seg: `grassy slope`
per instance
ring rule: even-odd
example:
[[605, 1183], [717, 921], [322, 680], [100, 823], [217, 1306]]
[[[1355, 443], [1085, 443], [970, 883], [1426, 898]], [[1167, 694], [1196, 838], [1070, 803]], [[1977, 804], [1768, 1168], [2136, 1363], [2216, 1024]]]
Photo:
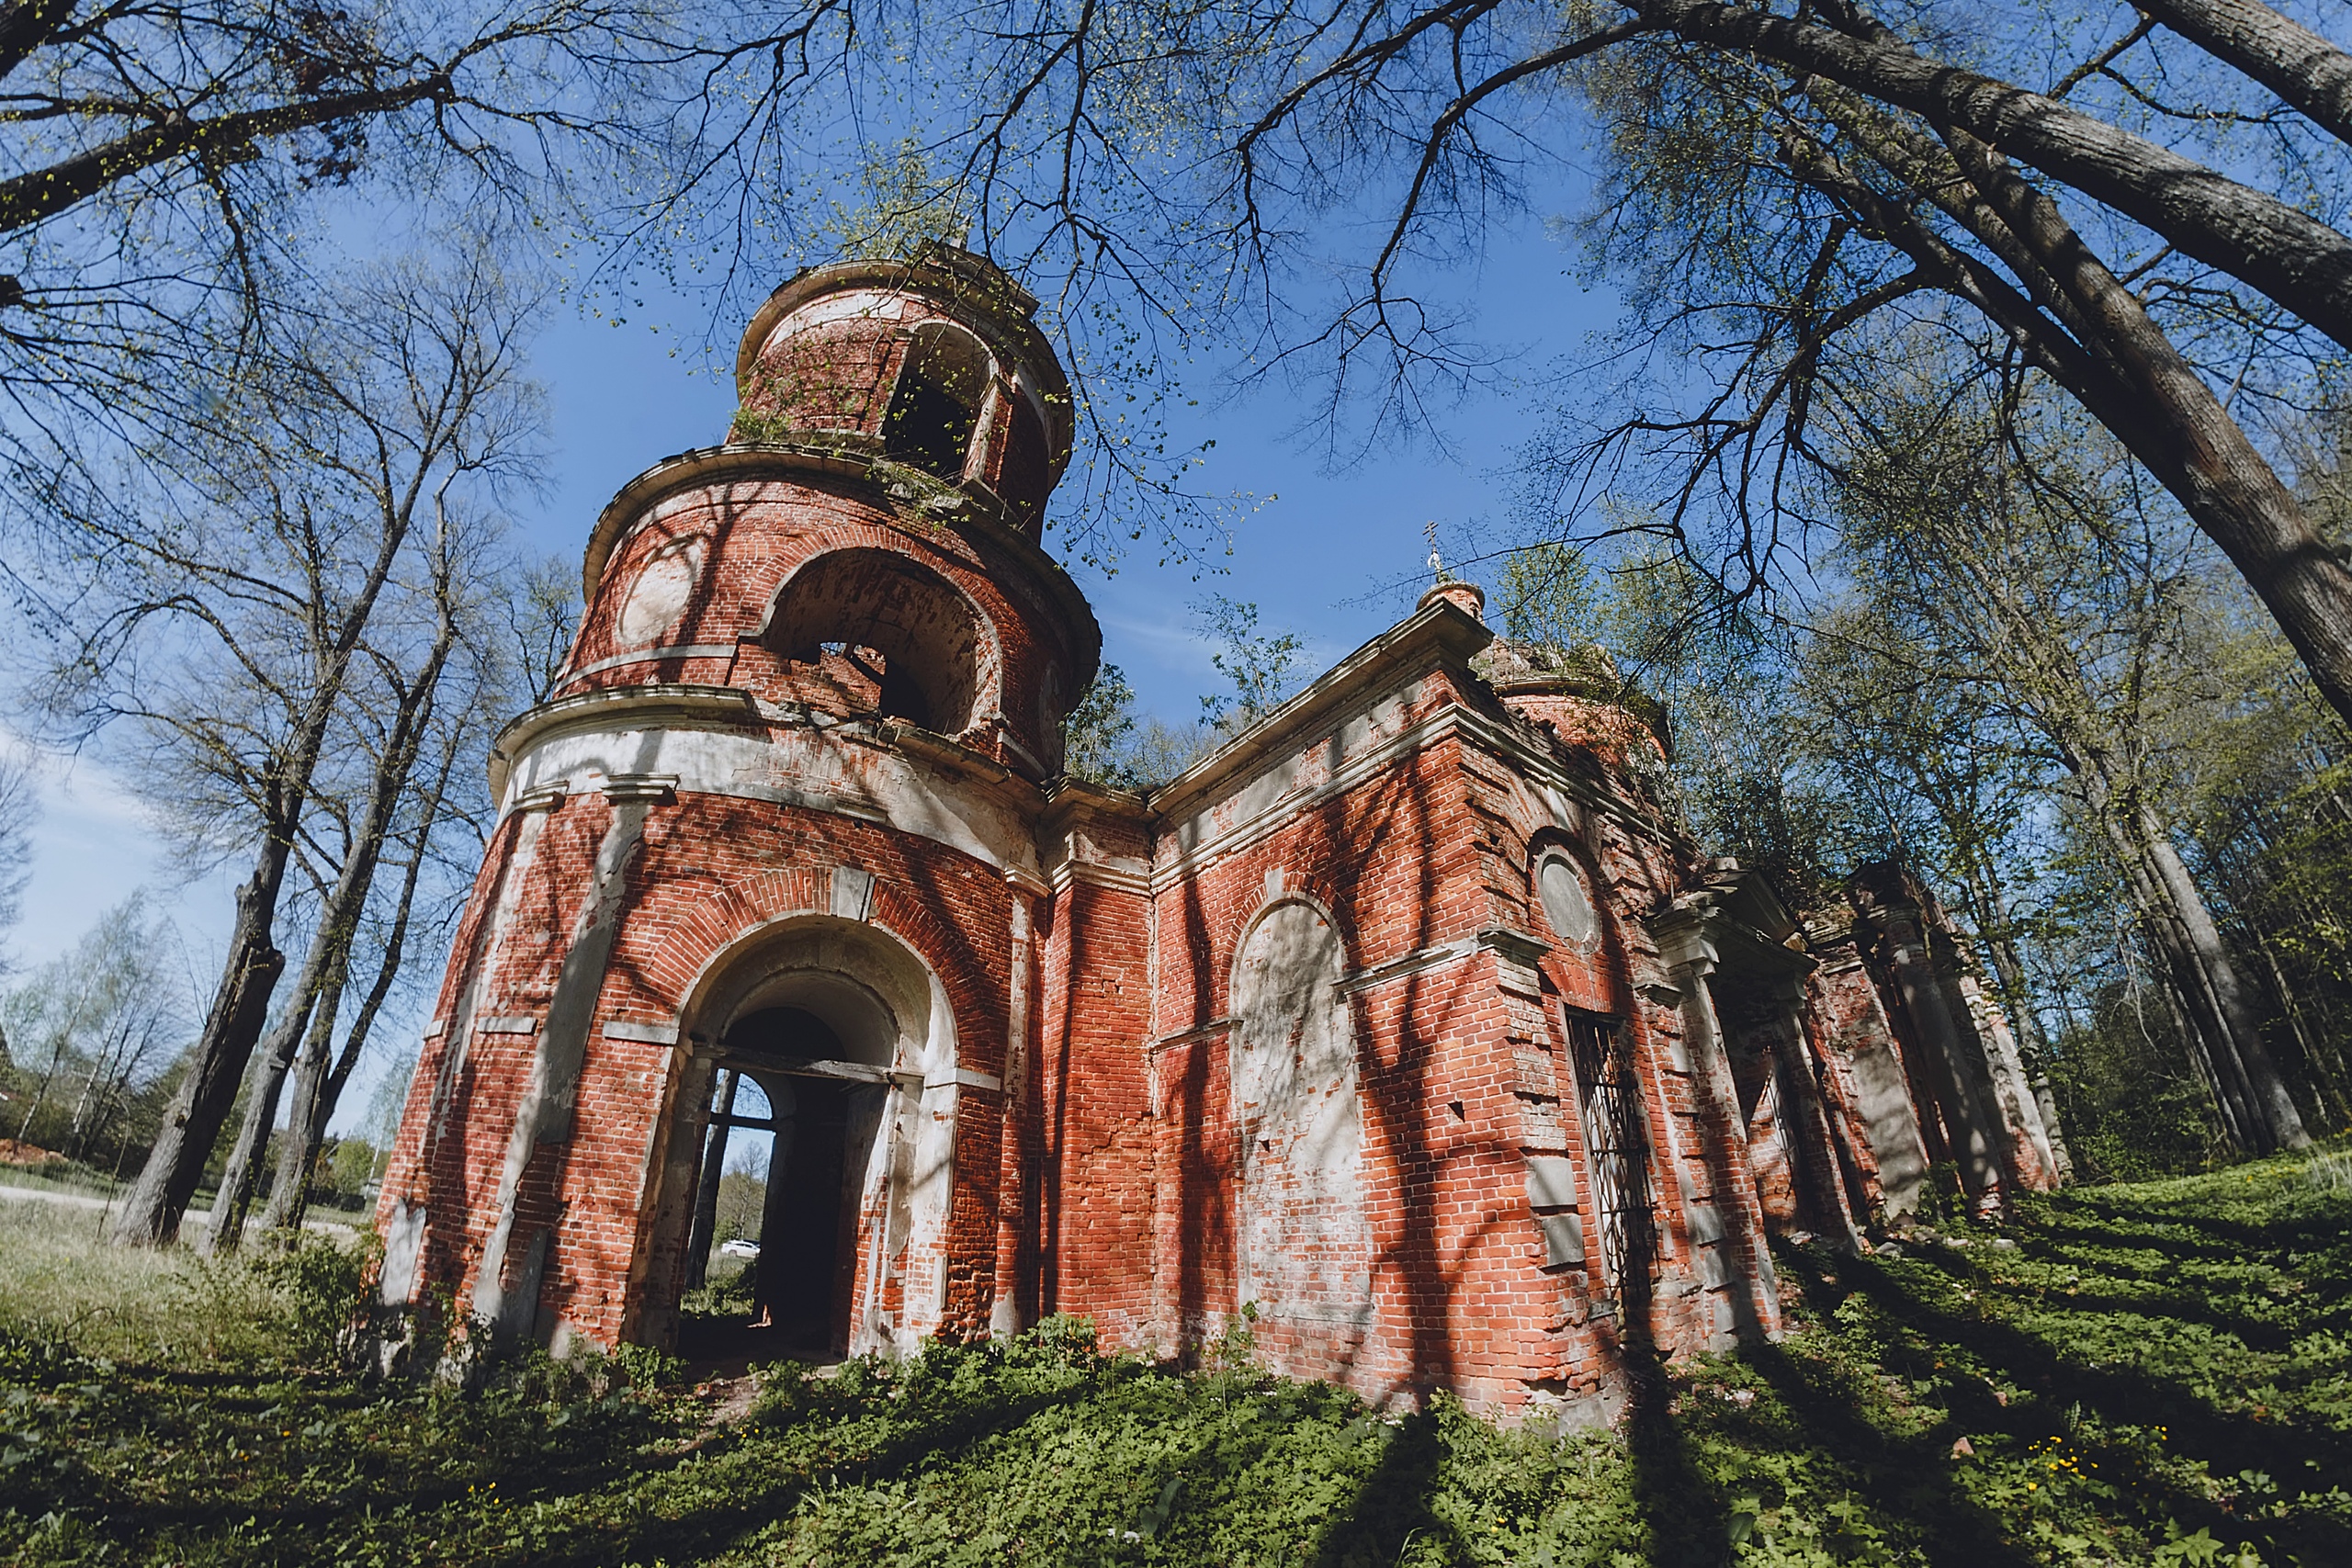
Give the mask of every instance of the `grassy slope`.
[[1803, 1325], [1781, 1342], [1642, 1379], [1624, 1434], [1556, 1441], [1497, 1432], [1442, 1400], [1422, 1416], [1387, 1421], [1336, 1391], [1234, 1371], [1183, 1377], [1095, 1354], [1070, 1325], [1005, 1348], [942, 1348], [907, 1366], [861, 1362], [831, 1382], [777, 1375], [748, 1423], [715, 1430], [691, 1394], [645, 1386], [647, 1365], [531, 1363], [477, 1393], [365, 1386], [291, 1364], [271, 1336], [318, 1350], [319, 1303], [348, 1278], [318, 1258], [257, 1271], [121, 1262], [84, 1250], [78, 1277], [29, 1218], [0, 1220], [0, 1561], [870, 1563], [1721, 1563], [2352, 1562], [2352, 1195], [2337, 1161], [2275, 1161], [2183, 1181], [2085, 1190], [2043, 1203], [2003, 1238], [1961, 1234], [1868, 1260], [1792, 1252], [1782, 1265]]

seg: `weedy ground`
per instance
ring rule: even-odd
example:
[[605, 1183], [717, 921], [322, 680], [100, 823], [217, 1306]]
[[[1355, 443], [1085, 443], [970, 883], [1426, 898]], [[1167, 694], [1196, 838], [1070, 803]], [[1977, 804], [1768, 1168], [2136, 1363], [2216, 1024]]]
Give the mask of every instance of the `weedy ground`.
[[2179, 1181], [2082, 1190], [2036, 1203], [2001, 1235], [1947, 1225], [1866, 1258], [1791, 1249], [1779, 1259], [1794, 1325], [1781, 1342], [1642, 1371], [1621, 1432], [1566, 1436], [1498, 1430], [1442, 1398], [1417, 1416], [1385, 1417], [1335, 1389], [1265, 1377], [1232, 1345], [1222, 1365], [1185, 1375], [1098, 1351], [1084, 1324], [1059, 1319], [1007, 1346], [939, 1347], [910, 1362], [854, 1361], [830, 1377], [776, 1366], [741, 1420], [714, 1421], [714, 1400], [658, 1357], [508, 1362], [469, 1389], [364, 1381], [336, 1368], [335, 1330], [357, 1263], [323, 1243], [232, 1265], [105, 1252], [50, 1214], [0, 1207], [0, 1562], [32, 1563], [1252, 1564], [1337, 1568], [1424, 1564], [2338, 1564], [2352, 1562], [2352, 1162], [2338, 1155], [2266, 1162]]

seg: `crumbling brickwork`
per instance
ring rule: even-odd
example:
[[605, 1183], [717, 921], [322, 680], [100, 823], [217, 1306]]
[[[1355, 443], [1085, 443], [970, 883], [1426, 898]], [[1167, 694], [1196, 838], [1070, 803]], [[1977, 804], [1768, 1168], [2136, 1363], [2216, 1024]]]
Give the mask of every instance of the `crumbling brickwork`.
[[1110, 1342], [1186, 1359], [1245, 1325], [1263, 1363], [1390, 1401], [1445, 1388], [1493, 1412], [1600, 1419], [1617, 1406], [1628, 1342], [1676, 1355], [1780, 1326], [1771, 1236], [1803, 1230], [1842, 1245], [1918, 1205], [1935, 1162], [1953, 1159], [1980, 1203], [2055, 1179], [2053, 1147], [2016, 1046], [1929, 899], [1902, 878], [1857, 879], [1858, 919], [1798, 924], [1754, 874], [1702, 858], [1668, 807], [1667, 731], [1594, 656], [1564, 666], [1495, 642], [1474, 586], [1441, 582], [1408, 617], [1165, 787], [1141, 795], [1059, 777], [1061, 718], [1092, 676], [1100, 637], [1082, 596], [1035, 542], [1038, 510], [1069, 450], [1068, 390], [1018, 289], [974, 257], [936, 250], [915, 262], [817, 268], [781, 288], [745, 334], [742, 412], [728, 445], [664, 460], [616, 497], [588, 543], [584, 622], [556, 696], [503, 730], [490, 762], [502, 813], [454, 948], [383, 1190], [388, 1302], [446, 1294], [486, 1335], [553, 1343], [673, 1342], [708, 1232], [702, 1169], [722, 1073], [766, 1085], [774, 1213], [796, 1216], [760, 1262], [763, 1321], [797, 1349], [908, 1351], [927, 1337], [1012, 1333], [1050, 1313], [1089, 1316]]

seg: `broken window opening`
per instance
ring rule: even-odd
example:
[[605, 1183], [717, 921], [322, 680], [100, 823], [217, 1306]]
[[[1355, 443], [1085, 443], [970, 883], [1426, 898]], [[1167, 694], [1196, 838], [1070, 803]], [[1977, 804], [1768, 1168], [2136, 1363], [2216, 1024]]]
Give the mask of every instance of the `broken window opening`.
[[869, 712], [951, 737], [968, 727], [979, 696], [985, 645], [979, 619], [967, 600], [949, 583], [892, 554], [863, 548], [838, 551], [810, 562], [786, 585], [769, 622], [768, 642], [796, 662], [824, 665], [849, 712]]
[[1606, 1020], [1568, 1010], [1566, 1026], [1588, 1156], [1588, 1172], [1607, 1287], [1622, 1294], [1631, 1281], [1645, 1285], [1656, 1256], [1647, 1115], [1629, 1035]]
[[871, 648], [851, 643], [824, 643], [793, 656], [797, 662], [820, 663], [826, 658], [837, 658], [874, 688], [872, 709], [879, 717], [899, 719], [925, 729], [934, 728], [929, 698], [904, 661], [890, 660]]
[[884, 420], [884, 445], [887, 454], [950, 483], [963, 479], [983, 401], [992, 378], [992, 359], [984, 344], [967, 330], [950, 322], [931, 321], [915, 328]]

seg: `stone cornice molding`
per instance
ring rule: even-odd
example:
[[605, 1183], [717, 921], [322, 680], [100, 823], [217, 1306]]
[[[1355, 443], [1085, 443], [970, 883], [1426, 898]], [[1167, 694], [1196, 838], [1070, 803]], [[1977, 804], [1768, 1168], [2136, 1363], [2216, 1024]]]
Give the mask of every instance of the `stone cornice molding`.
[[741, 688], [677, 683], [606, 688], [542, 703], [510, 720], [492, 739], [487, 763], [492, 799], [503, 804], [512, 763], [534, 747], [565, 733], [606, 728], [617, 721], [638, 728], [757, 728], [763, 715], [751, 692]]
[[[1476, 708], [1456, 702], [1430, 714], [1383, 742], [1350, 757], [1321, 785], [1283, 796], [1260, 812], [1174, 853], [1152, 873], [1153, 891], [1161, 893], [1224, 859], [1255, 846], [1282, 829], [1298, 814], [1336, 795], [1343, 794], [1390, 766], [1398, 756], [1424, 750], [1455, 736], [1501, 759], [1532, 783], [1555, 789], [1571, 800], [1606, 814], [1634, 836], [1670, 848], [1678, 843], [1671, 834], [1633, 802], [1561, 767], [1555, 758], [1517, 729]], [[1149, 796], [1156, 839], [1168, 836], [1174, 825], [1157, 810], [1164, 795]], [[1212, 802], [1194, 800], [1196, 810]]]
[[1336, 981], [1336, 988], [1343, 995], [1351, 995], [1405, 977], [1471, 958], [1481, 953], [1491, 952], [1500, 960], [1521, 966], [1531, 966], [1553, 948], [1538, 939], [1508, 927], [1488, 926], [1450, 942], [1425, 947], [1368, 965]]
[[1796, 983], [1818, 966], [1811, 955], [1771, 941], [1767, 935], [1736, 918], [1730, 911], [1703, 894], [1687, 896], [1645, 922], [1668, 969], [1702, 979], [1719, 971], [1742, 971], [1759, 975], [1769, 983]]
[[1468, 677], [1468, 660], [1493, 639], [1493, 632], [1451, 602], [1435, 601], [1345, 658], [1315, 682], [1216, 750], [1148, 798], [1152, 811], [1164, 818], [1183, 815], [1312, 730], [1337, 717], [1339, 710], [1376, 696], [1419, 674], [1443, 669]]

